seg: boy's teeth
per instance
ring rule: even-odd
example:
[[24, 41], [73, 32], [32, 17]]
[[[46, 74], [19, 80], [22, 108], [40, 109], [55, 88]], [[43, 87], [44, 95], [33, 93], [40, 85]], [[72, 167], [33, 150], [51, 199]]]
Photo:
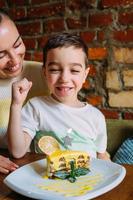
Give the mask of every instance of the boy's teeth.
[[68, 91], [70, 89], [68, 88], [60, 88], [60, 90], [64, 91]]

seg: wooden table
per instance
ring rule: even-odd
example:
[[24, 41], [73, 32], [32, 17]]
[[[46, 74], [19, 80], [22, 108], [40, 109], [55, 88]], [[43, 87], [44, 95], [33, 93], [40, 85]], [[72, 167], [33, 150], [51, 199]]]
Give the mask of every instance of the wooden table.
[[[96, 198], [93, 199], [96, 200], [132, 200], [133, 198], [133, 165], [124, 165], [126, 169], [126, 176], [122, 182], [115, 188], [108, 192]], [[30, 200], [30, 198], [26, 197], [16, 193], [17, 192], [12, 191], [4, 185], [3, 181], [6, 176], [7, 175], [0, 174], [0, 200]], [[27, 153], [23, 158], [19, 159], [12, 159], [14, 162], [20, 166], [22, 166], [25, 164], [44, 158], [44, 156], [42, 155], [31, 153]], [[0, 154], [7, 156], [8, 156], [8, 152], [0, 150]]]

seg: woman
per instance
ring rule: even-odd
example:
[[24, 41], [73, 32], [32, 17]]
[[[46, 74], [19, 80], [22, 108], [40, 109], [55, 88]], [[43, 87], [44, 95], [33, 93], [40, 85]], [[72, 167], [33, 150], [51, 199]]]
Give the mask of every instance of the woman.
[[[14, 23], [7, 13], [5, 13], [1, 8], [0, 11], [0, 148], [7, 148], [6, 134], [9, 115], [9, 112], [11, 100], [11, 88], [12, 84], [14, 81], [18, 81], [24, 77], [27, 77], [33, 84], [32, 90], [30, 96], [39, 95], [46, 93], [46, 86], [43, 78], [42, 77], [42, 71], [41, 64], [37, 70], [34, 66], [34, 68], [31, 66], [26, 66], [25, 61], [24, 63], [25, 50], [25, 46], [19, 33]], [[12, 162], [7, 158], [0, 156], [0, 172], [5, 173], [15, 170], [18, 166]]]

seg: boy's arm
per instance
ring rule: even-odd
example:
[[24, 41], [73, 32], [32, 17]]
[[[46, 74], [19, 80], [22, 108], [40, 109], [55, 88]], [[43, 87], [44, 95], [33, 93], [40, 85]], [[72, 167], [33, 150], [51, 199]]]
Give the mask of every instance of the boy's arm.
[[9, 149], [12, 154], [15, 158], [19, 158], [23, 156], [27, 151], [30, 145], [32, 139], [31, 138], [28, 134], [22, 131], [21, 124], [21, 109], [24, 101], [32, 85], [33, 84], [26, 79], [21, 80], [23, 81], [13, 83], [12, 90], [12, 100], [10, 110], [10, 114], [8, 128], [7, 134], [8, 136], [8, 143]]
[[[98, 118], [99, 127], [98, 130], [99, 132], [97, 133], [100, 133], [97, 138], [96, 143], [98, 148], [97, 149], [97, 158], [100, 159], [106, 160], [110, 160], [110, 156], [108, 152], [106, 151], [107, 145], [107, 134], [106, 121], [104, 116], [102, 113], [101, 117]], [[100, 152], [102, 151], [103, 153]]]

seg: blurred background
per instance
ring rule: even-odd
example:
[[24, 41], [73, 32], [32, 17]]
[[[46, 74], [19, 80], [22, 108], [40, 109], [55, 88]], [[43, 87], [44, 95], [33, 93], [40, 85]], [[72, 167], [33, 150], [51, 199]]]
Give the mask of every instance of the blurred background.
[[81, 92], [80, 95], [82, 99], [87, 99], [87, 101], [100, 109], [108, 119], [133, 119], [133, 0], [0, 0], [0, 7], [6, 9], [16, 23], [17, 26], [27, 48], [25, 60], [32, 60], [42, 62], [42, 49], [49, 35], [55, 33], [65, 31], [77, 33], [81, 36], [88, 46], [88, 55], [90, 68], [90, 72]]

